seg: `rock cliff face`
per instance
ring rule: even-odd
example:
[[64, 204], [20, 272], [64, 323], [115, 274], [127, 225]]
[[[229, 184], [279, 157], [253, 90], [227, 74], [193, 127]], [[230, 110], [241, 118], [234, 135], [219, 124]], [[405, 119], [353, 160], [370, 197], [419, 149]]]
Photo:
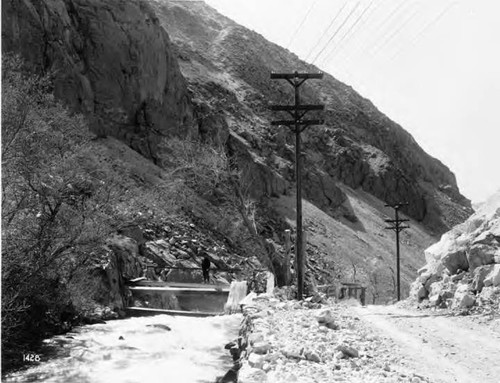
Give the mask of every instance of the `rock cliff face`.
[[[438, 234], [467, 218], [472, 212], [470, 202], [459, 193], [453, 173], [444, 165], [424, 152], [409, 134], [375, 108], [372, 103], [363, 98], [352, 89], [329, 75], [322, 80], [310, 80], [302, 89], [302, 102], [307, 103], [325, 103], [325, 126], [310, 127], [304, 134], [305, 173], [310, 182], [304, 183], [306, 197], [324, 210], [336, 211], [341, 207], [346, 197], [335, 185], [340, 182], [354, 189], [360, 188], [388, 203], [409, 201], [406, 213]], [[268, 103], [289, 103], [293, 100], [292, 89], [285, 81], [271, 81], [269, 75], [271, 71], [299, 71], [318, 72], [318, 68], [309, 65], [287, 50], [269, 42], [256, 33], [240, 26], [201, 2], [177, 3], [157, 0], [151, 3], [156, 11], [161, 24], [168, 32], [177, 49], [181, 70], [188, 81], [197, 106], [225, 119], [232, 133], [230, 143], [235, 136], [244, 138], [246, 148], [254, 158], [263, 158], [267, 166], [275, 171], [276, 178], [270, 172], [268, 184], [277, 186], [270, 193], [281, 193], [284, 186], [282, 179], [293, 182], [293, 135], [285, 128], [270, 127], [269, 121], [278, 117], [267, 110]], [[260, 191], [269, 191], [259, 185]]]
[[167, 34], [146, 1], [65, 0], [39, 1], [31, 0], [11, 0], [2, 3], [2, 52], [16, 51], [40, 72], [54, 71], [54, 94], [71, 106], [73, 110], [83, 112], [92, 119], [94, 132], [101, 136], [109, 135], [119, 138], [141, 153], [154, 159], [159, 138], [171, 134], [184, 135], [196, 135], [198, 131], [194, 128], [192, 107], [184, 79], [181, 74]]

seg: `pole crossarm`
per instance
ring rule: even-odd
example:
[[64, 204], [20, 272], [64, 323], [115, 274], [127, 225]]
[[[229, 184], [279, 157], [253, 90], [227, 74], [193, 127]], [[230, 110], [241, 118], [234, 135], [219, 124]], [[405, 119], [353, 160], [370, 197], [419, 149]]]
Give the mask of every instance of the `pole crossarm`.
[[285, 79], [289, 80], [290, 79], [322, 79], [324, 74], [322, 72], [316, 73], [301, 73], [297, 72], [291, 73], [283, 73], [271, 72], [271, 79]]
[[410, 204], [407, 202], [399, 202], [401, 203], [393, 204], [385, 204], [385, 207], [390, 207], [395, 209], [399, 209], [403, 206], [407, 206]]
[[278, 125], [289, 126], [296, 125], [296, 124], [309, 126], [314, 125], [320, 125], [324, 124], [324, 120], [316, 119], [318, 120], [300, 120], [296, 121], [292, 120], [276, 120], [271, 122], [271, 125], [274, 126]]
[[313, 110], [319, 111], [323, 111], [325, 107], [324, 105], [312, 104], [304, 104], [300, 105], [271, 105], [269, 106], [270, 110], [275, 111], [315, 111]]

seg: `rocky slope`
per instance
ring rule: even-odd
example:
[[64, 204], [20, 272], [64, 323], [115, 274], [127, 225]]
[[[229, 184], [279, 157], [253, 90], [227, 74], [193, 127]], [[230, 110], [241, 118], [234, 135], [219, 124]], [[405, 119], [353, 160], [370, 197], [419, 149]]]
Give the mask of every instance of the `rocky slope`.
[[455, 309], [473, 309], [489, 312], [493, 311], [500, 312], [500, 190], [482, 205], [474, 215], [442, 236], [441, 240], [427, 249], [425, 253], [427, 263], [419, 272], [419, 276], [412, 286], [412, 297], [420, 302], [424, 301], [427, 304], [444, 308], [451, 307]]
[[[227, 137], [227, 146], [251, 152], [254, 159], [247, 176], [256, 182], [254, 194], [281, 195], [293, 180], [293, 136], [285, 127], [270, 127], [269, 120], [278, 117], [267, 110], [268, 103], [288, 103], [292, 100], [291, 87], [284, 81], [271, 81], [269, 75], [271, 71], [300, 71], [317, 72], [318, 69], [300, 60], [292, 53], [267, 41], [261, 36], [229, 20], [202, 2], [171, 2], [159, 0], [151, 2], [156, 11], [161, 24], [168, 32], [176, 48], [182, 73], [188, 80], [202, 130], [220, 140]], [[325, 125], [308, 128], [304, 135], [305, 178], [304, 193], [306, 198], [331, 213], [349, 214], [348, 209], [339, 209], [347, 197], [335, 186], [338, 181], [354, 189], [362, 189], [386, 202], [408, 201], [409, 205], [405, 212], [431, 229], [439, 233], [462, 221], [472, 212], [470, 202], [459, 193], [454, 176], [445, 165], [425, 153], [408, 133], [381, 113], [367, 100], [363, 98], [351, 88], [327, 74], [323, 80], [310, 80], [302, 89], [302, 102], [307, 103], [325, 103]], [[258, 166], [260, 162], [267, 164], [267, 174]]]

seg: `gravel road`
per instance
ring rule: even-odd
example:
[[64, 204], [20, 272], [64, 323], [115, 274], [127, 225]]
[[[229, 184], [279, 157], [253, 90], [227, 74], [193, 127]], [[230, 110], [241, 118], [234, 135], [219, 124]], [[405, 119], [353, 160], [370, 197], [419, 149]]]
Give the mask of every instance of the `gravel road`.
[[433, 382], [440, 383], [500, 383], [500, 317], [493, 320], [478, 316], [461, 317], [435, 312], [422, 312], [404, 309], [393, 306], [374, 306], [360, 307], [350, 307], [351, 314], [360, 318], [368, 328], [381, 335], [394, 345], [393, 352], [400, 355], [400, 363], [410, 370], [420, 373]]

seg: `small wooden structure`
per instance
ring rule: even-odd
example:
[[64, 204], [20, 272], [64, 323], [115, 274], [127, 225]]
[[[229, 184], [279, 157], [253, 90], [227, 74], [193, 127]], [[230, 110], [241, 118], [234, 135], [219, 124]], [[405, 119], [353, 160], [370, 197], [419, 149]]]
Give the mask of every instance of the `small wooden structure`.
[[366, 287], [361, 285], [360, 283], [352, 282], [342, 282], [341, 284], [338, 298], [340, 299], [351, 298], [358, 299], [364, 307], [366, 298]]

